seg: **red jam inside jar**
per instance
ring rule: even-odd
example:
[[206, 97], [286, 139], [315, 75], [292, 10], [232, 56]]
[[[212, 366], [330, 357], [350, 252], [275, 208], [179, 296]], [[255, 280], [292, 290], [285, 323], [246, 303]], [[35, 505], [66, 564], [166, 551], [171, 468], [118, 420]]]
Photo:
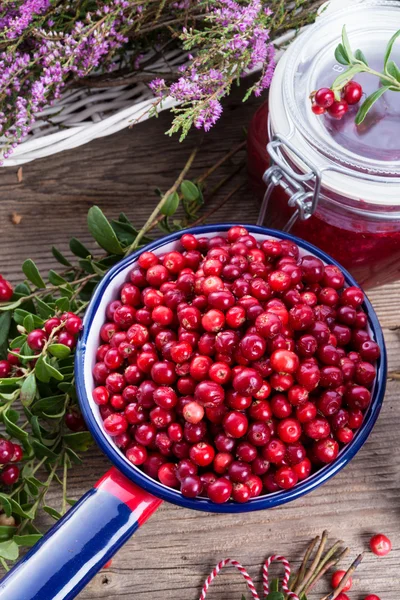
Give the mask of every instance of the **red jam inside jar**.
[[[272, 163], [266, 145], [279, 134], [289, 138], [292, 146], [299, 144], [300, 152], [320, 168], [333, 167], [329, 179], [323, 174], [318, 204], [312, 215], [304, 221], [298, 217], [289, 231], [321, 248], [337, 260], [354, 275], [361, 285], [372, 287], [400, 278], [400, 101], [396, 92], [388, 92], [373, 108], [362, 126], [357, 127], [353, 121], [358, 108], [354, 106], [342, 121], [334, 121], [329, 117], [319, 117], [312, 114], [308, 97], [311, 90], [331, 84], [341, 67], [334, 62], [333, 51], [340, 38], [340, 29], [335, 23], [347, 22], [350, 35], [365, 50], [366, 31], [379, 19], [383, 30], [390, 30], [393, 13], [385, 14], [382, 1], [378, 0], [371, 10], [380, 11], [360, 18], [360, 7], [349, 9], [345, 18], [342, 10], [335, 19], [335, 14], [320, 19], [314, 27], [298, 38], [278, 65], [270, 93], [271, 115], [267, 103], [263, 104], [253, 117], [248, 134], [248, 168], [251, 187], [261, 199], [266, 189], [263, 176]], [[283, 230], [294, 212], [288, 203], [290, 195], [278, 184], [273, 190], [268, 205], [264, 224]], [[382, 69], [385, 43], [393, 34], [382, 30], [376, 39], [370, 32], [369, 52], [367, 57], [372, 65]], [[368, 95], [380, 85], [377, 79], [367, 74], [360, 74], [356, 78]], [[284, 145], [280, 158], [296, 172], [307, 173], [288, 149]], [[394, 49], [394, 60], [400, 58], [400, 45]], [[305, 191], [313, 191], [313, 182], [305, 182]], [[395, 15], [400, 18], [399, 4]], [[308, 51], [315, 54], [311, 59]], [[322, 45], [318, 49], [318, 38]], [[326, 38], [331, 35], [332, 43]], [[367, 172], [367, 180], [362, 176]]]

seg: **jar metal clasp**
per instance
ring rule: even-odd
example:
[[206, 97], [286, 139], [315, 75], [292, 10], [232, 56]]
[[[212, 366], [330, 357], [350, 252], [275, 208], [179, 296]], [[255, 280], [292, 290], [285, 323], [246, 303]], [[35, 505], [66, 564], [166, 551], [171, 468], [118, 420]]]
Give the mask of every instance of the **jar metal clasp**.
[[[288, 205], [296, 209], [284, 227], [283, 231], [290, 231], [297, 219], [306, 220], [311, 217], [318, 205], [321, 183], [321, 172], [303, 155], [298, 151], [288, 139], [279, 134], [274, 134], [267, 146], [267, 151], [270, 158], [270, 165], [263, 175], [263, 180], [267, 187], [262, 203], [257, 223], [259, 225], [263, 225], [267, 212], [270, 198], [275, 187], [280, 186], [288, 196]], [[287, 154], [297, 157], [309, 169], [303, 173], [295, 170], [284, 157], [282, 150], [286, 150]]]

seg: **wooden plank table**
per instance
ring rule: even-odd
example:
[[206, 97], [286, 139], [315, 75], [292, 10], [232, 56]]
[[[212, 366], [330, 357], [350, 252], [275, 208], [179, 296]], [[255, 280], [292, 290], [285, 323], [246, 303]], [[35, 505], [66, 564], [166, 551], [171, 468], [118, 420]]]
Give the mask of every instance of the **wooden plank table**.
[[[367, 443], [350, 465], [332, 480], [308, 496], [274, 510], [237, 515], [217, 515], [192, 511], [165, 504], [114, 558], [111, 569], [101, 572], [79, 596], [80, 600], [176, 599], [195, 600], [206, 575], [222, 557], [234, 557], [246, 566], [259, 584], [263, 558], [277, 550], [296, 562], [311, 538], [327, 527], [333, 537], [343, 539], [352, 549], [352, 557], [365, 548], [372, 533], [382, 531], [391, 536], [395, 549], [387, 558], [378, 560], [369, 553], [357, 574], [350, 600], [363, 600], [368, 591], [376, 593], [384, 600], [400, 600], [400, 578], [398, 566], [400, 561], [400, 458], [399, 447], [400, 403], [398, 399], [400, 382], [390, 381], [380, 418]], [[19, 175], [15, 167], [0, 172], [0, 272], [15, 282], [21, 278], [20, 265], [25, 258], [32, 257], [43, 270], [55, 266], [49, 249], [53, 243], [66, 252], [69, 238], [75, 236], [88, 244], [91, 240], [85, 225], [88, 207], [98, 203], [110, 218], [123, 210], [138, 225], [142, 224], [155, 204], [154, 188], [158, 187], [165, 191], [172, 184], [193, 148], [203, 140], [197, 132], [182, 144], [165, 136], [169, 121], [168, 114], [160, 118], [70, 151], [25, 165]], [[226, 105], [223, 118], [217, 128], [205, 137], [190, 175], [197, 176], [243, 140], [243, 127], [247, 126], [257, 103], [253, 100], [244, 105], [236, 92]], [[388, 349], [390, 371], [400, 371], [400, 338], [394, 327], [400, 324], [400, 282], [371, 291], [370, 296], [384, 329]], [[255, 223], [259, 205], [248, 189], [243, 189], [208, 219], [210, 223], [231, 220]], [[83, 467], [73, 469], [70, 476], [71, 495], [78, 498], [107, 468], [108, 462], [96, 448], [87, 453]], [[221, 600], [239, 600], [246, 591], [242, 580], [234, 570], [227, 570], [214, 583], [209, 597]], [[243, 170], [224, 190], [216, 195], [206, 210], [217, 206], [228, 192], [246, 179]], [[218, 171], [218, 177], [223, 177], [233, 170], [231, 160]], [[11, 222], [14, 211], [23, 217], [18, 226]], [[321, 595], [329, 590], [327, 584], [320, 586]], [[57, 496], [49, 499], [54, 507], [59, 500]], [[237, 165], [242, 157], [236, 156], [233, 160]]]

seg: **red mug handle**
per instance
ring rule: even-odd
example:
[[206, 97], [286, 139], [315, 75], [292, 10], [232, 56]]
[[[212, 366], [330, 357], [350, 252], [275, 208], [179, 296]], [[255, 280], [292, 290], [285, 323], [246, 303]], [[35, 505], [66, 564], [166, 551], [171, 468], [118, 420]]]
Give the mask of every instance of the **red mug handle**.
[[69, 600], [75, 597], [127, 540], [153, 513], [162, 501], [136, 485], [113, 467], [72, 507], [0, 582], [0, 600]]

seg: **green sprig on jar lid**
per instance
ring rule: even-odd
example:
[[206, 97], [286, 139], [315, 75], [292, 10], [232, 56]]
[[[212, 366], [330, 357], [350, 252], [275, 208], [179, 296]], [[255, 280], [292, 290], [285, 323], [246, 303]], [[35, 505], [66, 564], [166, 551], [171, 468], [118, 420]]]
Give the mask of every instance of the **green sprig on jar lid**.
[[312, 102], [312, 111], [317, 115], [328, 113], [332, 118], [341, 119], [347, 113], [350, 105], [358, 104], [363, 95], [362, 85], [352, 80], [356, 75], [363, 72], [379, 78], [381, 87], [365, 98], [357, 113], [355, 120], [356, 125], [360, 125], [378, 99], [388, 91], [400, 92], [400, 69], [391, 57], [394, 44], [400, 36], [400, 29], [391, 37], [386, 47], [382, 73], [370, 67], [364, 54], [359, 48], [354, 53], [350, 44], [345, 25], [342, 30], [342, 40], [335, 49], [336, 62], [349, 67], [337, 77], [330, 88], [322, 88], [311, 93], [310, 98]]

